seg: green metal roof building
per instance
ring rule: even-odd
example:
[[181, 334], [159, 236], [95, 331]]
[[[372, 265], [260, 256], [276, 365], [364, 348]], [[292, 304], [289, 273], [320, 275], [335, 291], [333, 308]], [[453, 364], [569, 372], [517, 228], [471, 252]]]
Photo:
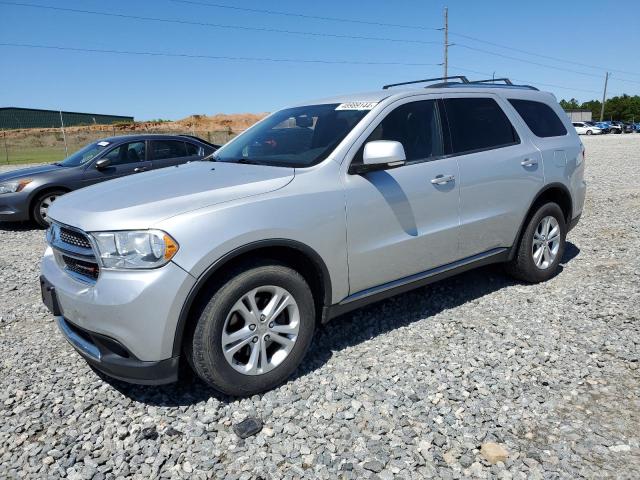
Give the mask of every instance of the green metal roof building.
[[0, 110], [0, 129], [41, 128], [57, 128], [61, 126], [61, 116], [65, 126], [73, 126], [98, 124], [102, 125], [120, 122], [134, 122], [133, 116], [127, 116], [87, 113], [71, 112], [51, 110], [35, 109], [11, 107], [2, 107]]

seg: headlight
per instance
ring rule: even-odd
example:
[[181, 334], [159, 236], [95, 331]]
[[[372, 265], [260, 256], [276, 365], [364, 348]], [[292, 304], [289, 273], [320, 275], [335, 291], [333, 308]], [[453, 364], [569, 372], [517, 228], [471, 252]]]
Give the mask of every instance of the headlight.
[[179, 249], [177, 242], [165, 232], [156, 230], [138, 231], [98, 232], [91, 234], [99, 251], [100, 260], [104, 268], [123, 269], [145, 269], [156, 268], [164, 265], [170, 261]]
[[25, 188], [28, 184], [33, 181], [30, 179], [23, 179], [4, 183], [0, 183], [0, 194], [10, 193], [14, 193], [19, 192]]

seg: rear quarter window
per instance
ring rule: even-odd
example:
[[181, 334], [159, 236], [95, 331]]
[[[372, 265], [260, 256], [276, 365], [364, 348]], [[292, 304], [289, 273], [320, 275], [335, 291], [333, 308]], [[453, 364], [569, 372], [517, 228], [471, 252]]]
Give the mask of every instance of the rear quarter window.
[[567, 130], [558, 116], [551, 107], [544, 103], [535, 101], [518, 99], [509, 99], [509, 101], [528, 126], [531, 131], [538, 137], [550, 137], [563, 136], [567, 134]]
[[494, 99], [490, 98], [445, 98], [444, 102], [451, 138], [453, 154], [459, 154], [505, 147], [519, 143], [520, 140], [513, 126], [504, 112]]

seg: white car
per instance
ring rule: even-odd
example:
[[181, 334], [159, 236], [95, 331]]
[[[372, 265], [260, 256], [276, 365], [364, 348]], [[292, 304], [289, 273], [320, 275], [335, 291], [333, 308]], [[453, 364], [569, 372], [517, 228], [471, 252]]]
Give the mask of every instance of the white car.
[[598, 134], [602, 134], [603, 130], [597, 127], [589, 125], [583, 122], [571, 122], [579, 135], [585, 134], [587, 135]]

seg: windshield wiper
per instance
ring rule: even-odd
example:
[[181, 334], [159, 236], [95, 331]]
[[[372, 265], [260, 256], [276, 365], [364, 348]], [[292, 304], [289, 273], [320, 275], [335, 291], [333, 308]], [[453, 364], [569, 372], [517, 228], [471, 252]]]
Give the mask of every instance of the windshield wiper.
[[59, 162], [55, 162], [53, 163], [52, 164], [52, 165], [59, 166], [65, 166], [61, 163]]
[[229, 160], [229, 163], [250, 164], [251, 165], [265, 165], [265, 163], [254, 159], [244, 158], [236, 158], [238, 159], [233, 159]]
[[215, 157], [215, 152], [212, 153], [202, 158], [201, 161], [209, 161], [216, 162], [218, 161], [216, 155]]

